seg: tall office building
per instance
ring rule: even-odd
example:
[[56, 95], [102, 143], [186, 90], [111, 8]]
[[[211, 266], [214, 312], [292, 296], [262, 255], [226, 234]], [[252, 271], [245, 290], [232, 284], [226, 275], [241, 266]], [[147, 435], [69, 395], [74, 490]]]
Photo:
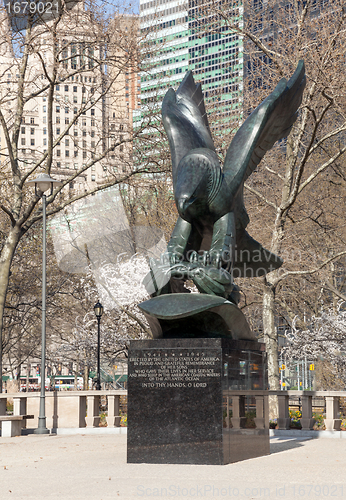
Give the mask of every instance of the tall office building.
[[[17, 110], [22, 113], [19, 138], [15, 153], [21, 169], [28, 170], [39, 164], [43, 167], [52, 154], [51, 174], [60, 179], [70, 178], [70, 194], [95, 188], [97, 184], [104, 184], [110, 178], [132, 170], [132, 112], [138, 105], [137, 97], [138, 89], [136, 62], [131, 55], [136, 53], [138, 18], [131, 16], [118, 16], [112, 20], [108, 33], [85, 8], [83, 3], [77, 3], [59, 22], [56, 35], [53, 30], [54, 20], [33, 28], [32, 44], [27, 67], [22, 68], [22, 54], [16, 54], [12, 47], [18, 39], [22, 44], [24, 39], [20, 32], [15, 34], [11, 45], [10, 27], [4, 18], [0, 27], [1, 48], [0, 55], [0, 69], [3, 76], [0, 85], [0, 100], [7, 129], [11, 129]], [[2, 172], [7, 172], [9, 162], [5, 130], [0, 125], [0, 163]], [[22, 112], [17, 98], [20, 87], [21, 74], [25, 70], [23, 90], [25, 104]], [[51, 77], [55, 80], [54, 89], [50, 88]]]
[[[219, 119], [214, 120], [212, 126], [216, 130], [226, 116], [229, 124], [233, 119], [238, 123], [240, 117], [243, 85], [243, 43], [239, 35], [230, 32], [222, 20], [222, 16], [216, 14], [211, 9], [215, 7], [224, 9], [234, 22], [241, 26], [243, 21], [243, 11], [242, 0], [232, 0], [226, 4], [225, 0], [219, 0], [213, 4], [206, 1], [190, 0], [140, 0], [140, 24], [142, 39], [142, 56], [145, 62], [141, 76], [141, 95], [142, 113], [160, 103], [167, 87], [177, 88], [188, 70], [193, 70], [196, 81], [201, 82], [207, 104], [219, 115]], [[140, 113], [135, 113], [135, 121], [140, 119]]]

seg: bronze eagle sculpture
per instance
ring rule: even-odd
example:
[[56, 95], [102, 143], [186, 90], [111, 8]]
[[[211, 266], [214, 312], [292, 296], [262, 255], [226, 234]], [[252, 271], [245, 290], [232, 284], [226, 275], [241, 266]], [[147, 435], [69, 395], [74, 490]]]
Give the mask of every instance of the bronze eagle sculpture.
[[163, 121], [171, 152], [174, 194], [179, 216], [165, 253], [158, 262], [152, 258], [150, 264], [151, 271], [143, 282], [152, 296], [175, 292], [186, 291], [183, 285], [187, 279], [192, 279], [200, 292], [220, 296], [237, 304], [239, 300], [238, 288], [233, 281], [233, 277], [261, 276], [282, 266], [282, 259], [267, 250], [247, 233], [246, 228], [249, 222], [243, 199], [244, 182], [256, 168], [267, 151], [271, 149], [275, 142], [288, 136], [297, 117], [306, 81], [304, 62], [300, 61], [295, 72], [289, 81], [283, 78], [271, 94], [256, 108], [239, 129], [229, 147], [222, 168], [215, 150], [208, 122], [201, 86], [196, 85], [191, 70], [187, 73], [177, 91], [170, 88], [163, 99], [162, 110]]

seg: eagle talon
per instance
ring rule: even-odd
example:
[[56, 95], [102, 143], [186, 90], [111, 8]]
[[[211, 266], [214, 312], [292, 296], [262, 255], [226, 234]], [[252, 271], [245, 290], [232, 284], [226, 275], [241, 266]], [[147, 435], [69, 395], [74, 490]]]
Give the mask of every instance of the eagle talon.
[[193, 264], [193, 263], [197, 263], [199, 259], [198, 258], [198, 253], [195, 251], [193, 251], [190, 256], [189, 258], [189, 262]]
[[206, 266], [210, 264], [210, 255], [208, 251], [205, 251], [203, 255], [203, 265]]

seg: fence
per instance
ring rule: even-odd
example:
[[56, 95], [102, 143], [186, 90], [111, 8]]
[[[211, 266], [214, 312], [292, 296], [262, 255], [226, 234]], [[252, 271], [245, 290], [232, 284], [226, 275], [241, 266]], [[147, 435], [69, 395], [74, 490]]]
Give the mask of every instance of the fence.
[[269, 427], [269, 408], [268, 401], [270, 396], [276, 396], [278, 399], [278, 409], [277, 428], [280, 430], [285, 430], [290, 428], [291, 420], [289, 412], [290, 403], [294, 403], [294, 406], [299, 406], [302, 414], [300, 420], [302, 430], [312, 430], [315, 422], [313, 415], [313, 403], [319, 402], [319, 408], [325, 408], [325, 412], [324, 423], [326, 430], [332, 430], [339, 431], [341, 426], [342, 419], [340, 417], [340, 398], [346, 398], [346, 391], [299, 391], [295, 390], [289, 391], [249, 391], [242, 390], [238, 391], [225, 391], [223, 396], [227, 398], [226, 409], [226, 426], [230, 425], [237, 427], [244, 425], [246, 418], [246, 407], [255, 410], [256, 416], [254, 420], [257, 428]]
[[[340, 409], [340, 398], [346, 398], [346, 391], [264, 391], [226, 390], [224, 394], [226, 405], [225, 426], [242, 427], [246, 419], [246, 402], [251, 401], [252, 407], [256, 414], [254, 421], [257, 428], [269, 428], [269, 409], [268, 400], [269, 396], [277, 396], [279, 412], [277, 422], [277, 429], [290, 429], [289, 403], [299, 397], [298, 403], [302, 413], [301, 420], [302, 430], [311, 430], [314, 424], [313, 413], [313, 400], [324, 401], [325, 413], [324, 423], [327, 430], [340, 430], [342, 420], [339, 415]], [[107, 427], [120, 427], [120, 401], [122, 397], [127, 398], [127, 390], [100, 391], [63, 391], [46, 393], [46, 404], [47, 428], [53, 429], [62, 428], [72, 428], [95, 427], [100, 426], [100, 402], [104, 399], [104, 405], [107, 410], [107, 414], [105, 418]], [[38, 419], [40, 393], [15, 393], [13, 394], [0, 394], [0, 416], [6, 414], [7, 400], [13, 401], [13, 415], [20, 415], [31, 414], [35, 416], [33, 420], [23, 421], [23, 427], [36, 428]]]
[[[45, 397], [46, 403], [46, 425], [48, 429], [69, 428], [100, 427], [100, 404], [102, 399], [104, 403], [103, 405], [107, 410], [107, 414], [105, 418], [107, 427], [119, 427], [121, 418], [120, 411], [120, 399], [127, 396], [127, 391], [123, 390], [102, 391], [69, 391], [47, 392]], [[0, 394], [0, 416], [6, 414], [7, 401], [13, 402], [13, 415], [24, 415], [29, 414], [34, 415], [34, 420], [24, 420], [22, 425], [28, 429], [37, 427], [39, 408], [40, 392], [35, 393], [24, 393]]]

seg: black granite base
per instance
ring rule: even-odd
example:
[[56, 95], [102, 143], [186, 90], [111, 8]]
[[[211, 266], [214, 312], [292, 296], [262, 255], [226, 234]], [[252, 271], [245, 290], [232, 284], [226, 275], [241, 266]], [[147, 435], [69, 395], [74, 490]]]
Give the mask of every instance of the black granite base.
[[128, 380], [128, 440], [127, 459], [128, 463], [148, 463], [225, 464], [269, 453], [269, 428], [255, 428], [253, 420], [249, 420], [250, 427], [246, 425], [247, 418], [243, 417], [241, 422], [232, 427], [232, 419], [227, 419], [228, 414], [225, 405], [229, 390], [263, 390], [267, 388], [265, 354], [262, 344], [252, 341], [239, 341], [216, 338], [191, 338], [187, 339], [164, 339], [132, 341], [130, 345]]

